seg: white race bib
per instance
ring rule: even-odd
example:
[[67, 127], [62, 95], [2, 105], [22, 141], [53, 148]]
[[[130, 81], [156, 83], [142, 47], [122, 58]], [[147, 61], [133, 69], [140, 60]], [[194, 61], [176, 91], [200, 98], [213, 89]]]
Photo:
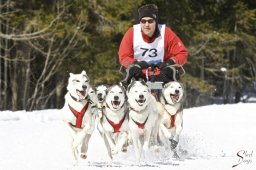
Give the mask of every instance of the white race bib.
[[160, 31], [160, 36], [157, 37], [152, 43], [148, 43], [144, 41], [142, 36], [140, 23], [138, 24], [133, 26], [134, 30], [134, 35], [133, 40], [134, 38], [133, 44], [134, 54], [134, 58], [138, 61], [147, 61], [145, 62], [150, 63], [155, 62], [153, 63], [163, 62], [164, 54], [164, 41], [165, 25], [162, 25], [158, 24], [158, 28]]

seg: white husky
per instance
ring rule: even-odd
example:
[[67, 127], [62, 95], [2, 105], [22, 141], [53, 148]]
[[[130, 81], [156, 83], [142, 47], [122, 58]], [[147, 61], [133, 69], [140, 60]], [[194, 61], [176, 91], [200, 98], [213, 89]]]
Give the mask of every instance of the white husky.
[[175, 151], [174, 153], [174, 157], [178, 157], [175, 150], [179, 141], [179, 137], [183, 127], [183, 108], [182, 104], [184, 99], [184, 90], [182, 84], [176, 81], [172, 81], [164, 85], [163, 89], [162, 90], [162, 95], [160, 99], [162, 106], [161, 122], [160, 129], [160, 137], [162, 142], [167, 145], [170, 146], [171, 149]]
[[[96, 98], [95, 92], [92, 89], [89, 83], [89, 79], [85, 71], [83, 71], [79, 74], [70, 73], [70, 75], [67, 88], [68, 92], [65, 96], [65, 104], [63, 108], [63, 117], [64, 123], [68, 130], [69, 137], [71, 144], [71, 148], [73, 159], [73, 164], [77, 164], [78, 158], [80, 153], [81, 158], [86, 159], [87, 157], [88, 143], [92, 133], [93, 133], [95, 126]], [[79, 147], [82, 143], [81, 150], [79, 152]]]
[[114, 85], [108, 88], [105, 100], [105, 106], [103, 110], [102, 117], [98, 125], [98, 128], [104, 140], [108, 153], [108, 165], [112, 165], [113, 155], [114, 155], [121, 151], [127, 140], [128, 130], [128, 114], [126, 100], [126, 96], [125, 91], [121, 86], [117, 85]]
[[96, 87], [96, 93], [98, 102], [97, 105], [99, 116], [100, 119], [102, 116], [102, 112], [104, 105], [106, 95], [107, 91], [107, 86], [103, 85], [100, 85]]
[[[158, 130], [157, 120], [158, 121], [157, 107], [157, 103], [155, 99], [144, 81], [132, 81], [127, 90], [128, 102], [130, 106], [129, 117], [129, 123], [130, 135], [131, 135], [135, 151], [135, 154], [137, 163], [139, 163], [141, 157], [142, 149], [147, 150], [149, 149], [151, 136], [152, 138], [153, 136], [153, 141], [156, 145], [157, 134]], [[143, 140], [139, 140], [142, 135], [144, 138]]]

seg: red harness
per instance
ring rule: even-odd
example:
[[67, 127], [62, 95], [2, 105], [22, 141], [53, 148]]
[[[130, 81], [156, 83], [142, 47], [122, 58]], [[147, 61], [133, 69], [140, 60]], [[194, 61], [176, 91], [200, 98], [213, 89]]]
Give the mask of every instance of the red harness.
[[133, 119], [131, 118], [136, 125], [139, 125], [137, 126], [141, 129], [145, 129], [144, 128], [149, 116], [148, 116], [144, 122], [142, 123], [137, 122]]
[[168, 128], [172, 128], [175, 127], [175, 123], [176, 115], [178, 114], [172, 115], [166, 110], [166, 111], [170, 117], [170, 127]]
[[69, 107], [73, 114], [75, 115], [76, 119], [76, 125], [74, 125], [70, 123], [71, 125], [77, 128], [81, 128], [82, 124], [82, 121], [85, 113], [88, 107], [89, 103], [88, 101], [86, 104], [80, 112], [77, 111], [69, 105]]
[[120, 132], [120, 129], [125, 119], [126, 115], [125, 113], [123, 117], [117, 124], [110, 120], [110, 118], [109, 120], [105, 114], [104, 114], [106, 118], [106, 119], [113, 128], [114, 130], [113, 134], [114, 133]]

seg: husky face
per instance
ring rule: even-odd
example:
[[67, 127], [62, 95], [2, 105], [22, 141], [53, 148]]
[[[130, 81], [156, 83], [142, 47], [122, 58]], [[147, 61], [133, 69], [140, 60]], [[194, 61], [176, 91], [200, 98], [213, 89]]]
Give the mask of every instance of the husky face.
[[133, 81], [128, 88], [128, 94], [127, 92], [128, 100], [128, 101], [131, 107], [139, 111], [145, 109], [148, 104], [150, 103], [151, 95], [150, 91], [145, 82], [139, 81]]
[[107, 91], [107, 87], [105, 85], [101, 85], [97, 87], [96, 88], [96, 94], [99, 102], [102, 103], [106, 100], [105, 99]]
[[68, 91], [71, 95], [72, 96], [80, 100], [85, 99], [87, 97], [90, 87], [89, 83], [89, 79], [85, 71], [83, 70], [80, 74], [76, 74], [70, 73], [70, 77], [69, 77], [67, 89]]
[[163, 96], [167, 102], [169, 104], [173, 104], [177, 103], [181, 101], [183, 97], [184, 91], [182, 86], [181, 83], [180, 83], [176, 81], [171, 81], [173, 82], [170, 82], [164, 85], [163, 91], [162, 92]]
[[122, 108], [123, 104], [124, 106], [125, 98], [126, 98], [124, 89], [118, 85], [113, 85], [115, 86], [111, 86], [108, 90], [106, 95], [106, 99], [105, 100], [107, 105], [111, 110], [116, 111]]

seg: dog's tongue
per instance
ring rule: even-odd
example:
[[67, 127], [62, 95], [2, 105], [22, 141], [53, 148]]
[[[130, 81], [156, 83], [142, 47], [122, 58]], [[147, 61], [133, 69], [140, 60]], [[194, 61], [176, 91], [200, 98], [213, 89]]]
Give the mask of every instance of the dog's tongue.
[[85, 91], [81, 91], [77, 90], [78, 94], [78, 95], [80, 98], [84, 98], [85, 96]]
[[139, 99], [141, 100], [138, 100], [139, 103], [144, 103], [145, 100]]
[[178, 102], [179, 96], [178, 94], [170, 94], [171, 99], [176, 102], [177, 100]]
[[113, 101], [114, 106], [115, 105], [119, 105], [121, 103], [118, 101]]

